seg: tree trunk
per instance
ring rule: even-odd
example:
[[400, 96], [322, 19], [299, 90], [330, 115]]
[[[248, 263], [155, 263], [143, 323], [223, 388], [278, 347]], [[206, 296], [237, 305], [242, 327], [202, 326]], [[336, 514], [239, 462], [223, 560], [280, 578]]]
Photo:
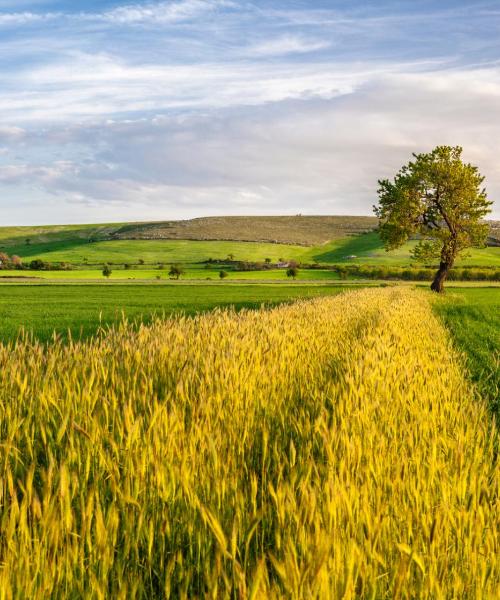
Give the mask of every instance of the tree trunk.
[[444, 283], [447, 277], [449, 271], [452, 265], [446, 262], [441, 261], [439, 268], [431, 285], [431, 290], [438, 293], [442, 292], [444, 288]]

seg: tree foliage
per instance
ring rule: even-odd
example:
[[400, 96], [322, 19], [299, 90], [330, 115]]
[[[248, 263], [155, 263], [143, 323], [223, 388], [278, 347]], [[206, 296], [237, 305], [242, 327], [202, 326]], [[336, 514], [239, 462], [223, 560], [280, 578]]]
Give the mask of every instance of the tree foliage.
[[398, 248], [414, 235], [420, 238], [413, 252], [413, 258], [423, 262], [439, 259], [440, 266], [432, 287], [436, 291], [441, 291], [446, 275], [461, 252], [470, 247], [483, 247], [488, 233], [488, 224], [482, 220], [490, 211], [491, 204], [482, 185], [484, 180], [476, 167], [462, 161], [462, 147], [438, 146], [432, 152], [424, 154], [414, 154], [414, 160], [403, 166], [392, 181], [387, 179], [379, 181], [379, 204], [373, 208], [380, 221], [380, 236], [387, 250]]
[[169, 277], [178, 280], [185, 272], [185, 271], [180, 265], [172, 264], [170, 268], [169, 273]]

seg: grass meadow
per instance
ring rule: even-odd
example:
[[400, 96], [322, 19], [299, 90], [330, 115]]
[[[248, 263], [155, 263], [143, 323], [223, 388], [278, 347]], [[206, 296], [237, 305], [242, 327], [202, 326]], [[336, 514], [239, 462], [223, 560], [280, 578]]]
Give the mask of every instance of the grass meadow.
[[51, 341], [54, 332], [66, 338], [69, 330], [74, 338], [87, 337], [96, 333], [99, 328], [121, 323], [124, 317], [132, 321], [150, 322], [154, 315], [160, 316], [183, 313], [189, 315], [208, 311], [217, 307], [257, 308], [264, 304], [271, 305], [299, 298], [309, 298], [340, 293], [345, 287], [290, 285], [235, 285], [220, 284], [208, 285], [158, 284], [139, 284], [129, 285], [120, 283], [111, 285], [96, 284], [66, 285], [49, 284], [43, 285], [5, 284], [0, 287], [0, 339], [5, 342], [16, 338], [22, 328], [40, 341]]
[[[263, 262], [268, 258], [273, 262], [294, 260], [302, 263], [341, 264], [357, 263], [369, 265], [402, 266], [412, 266], [411, 251], [416, 242], [410, 242], [397, 250], [386, 252], [379, 237], [375, 232], [343, 236], [318, 245], [305, 246], [282, 243], [232, 241], [220, 240], [119, 239], [89, 242], [89, 240], [66, 232], [63, 239], [35, 238], [27, 244], [24, 238], [6, 238], [0, 245], [0, 251], [12, 255], [18, 255], [27, 263], [35, 259], [56, 263], [63, 262], [94, 269], [108, 263], [119, 265], [126, 263], [137, 266], [141, 260], [147, 265], [179, 263], [199, 265], [208, 259], [225, 260], [230, 255], [237, 261]], [[500, 247], [489, 247], [482, 249], [471, 249], [457, 264], [463, 266], [500, 266]]]
[[46, 346], [26, 339], [0, 346], [0, 554], [0, 599], [132, 598], [429, 598], [494, 598], [500, 583], [500, 530], [498, 432], [483, 401], [466, 378], [462, 362], [440, 318], [434, 314], [430, 293], [401, 287], [353, 291], [257, 311], [216, 311], [198, 316], [159, 320], [135, 329], [125, 324], [85, 342], [57, 341]]
[[484, 397], [488, 399], [494, 412], [500, 416], [500, 289], [484, 288], [454, 288], [447, 293], [445, 298], [438, 300], [435, 304], [435, 309], [451, 332], [456, 345], [464, 354], [466, 366], [474, 382]]

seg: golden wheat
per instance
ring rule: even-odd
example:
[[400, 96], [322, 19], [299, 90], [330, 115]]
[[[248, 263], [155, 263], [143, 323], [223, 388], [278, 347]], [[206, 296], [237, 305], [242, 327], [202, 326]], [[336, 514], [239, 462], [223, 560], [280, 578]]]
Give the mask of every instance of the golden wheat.
[[500, 542], [499, 469], [495, 451], [498, 433], [484, 406], [464, 379], [459, 360], [423, 293], [393, 288], [346, 293], [336, 298], [300, 302], [270, 310], [241, 312], [219, 311], [204, 316], [166, 320], [135, 330], [126, 324], [89, 342], [43, 346], [26, 340], [0, 348], [0, 599], [133, 598], [433, 598], [495, 598], [500, 584]]

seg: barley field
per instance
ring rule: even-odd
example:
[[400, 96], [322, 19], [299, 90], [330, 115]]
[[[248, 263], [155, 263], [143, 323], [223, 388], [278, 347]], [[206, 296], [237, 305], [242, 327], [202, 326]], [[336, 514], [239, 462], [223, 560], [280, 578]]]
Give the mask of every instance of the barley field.
[[496, 598], [500, 583], [500, 525], [498, 433], [485, 405], [465, 378], [461, 361], [425, 293], [401, 287], [346, 292], [334, 298], [313, 299], [265, 310], [235, 312], [223, 310], [200, 316], [160, 320], [137, 330], [125, 323], [88, 341], [42, 344], [27, 339], [0, 346], [0, 599], [115, 599], [152, 598], [325, 599]]

